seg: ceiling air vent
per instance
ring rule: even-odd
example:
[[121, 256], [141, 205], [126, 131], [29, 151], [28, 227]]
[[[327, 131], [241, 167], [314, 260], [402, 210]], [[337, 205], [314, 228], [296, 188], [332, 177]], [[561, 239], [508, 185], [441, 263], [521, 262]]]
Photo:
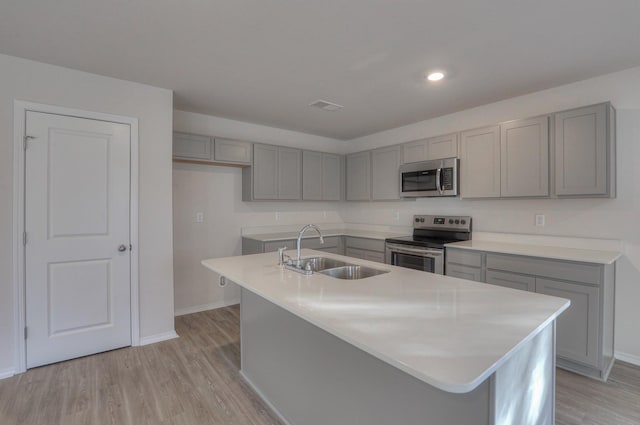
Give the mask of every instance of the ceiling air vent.
[[340, 109], [344, 106], [333, 103], [323, 100], [319, 99], [309, 104], [309, 106], [316, 107], [323, 110], [328, 111], [335, 111]]

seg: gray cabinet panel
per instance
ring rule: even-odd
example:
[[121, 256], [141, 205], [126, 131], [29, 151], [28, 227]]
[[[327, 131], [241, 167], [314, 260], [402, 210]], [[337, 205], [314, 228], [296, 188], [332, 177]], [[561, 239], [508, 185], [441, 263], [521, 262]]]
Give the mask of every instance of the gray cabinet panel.
[[341, 167], [341, 159], [339, 155], [324, 153], [322, 157], [322, 199], [328, 201], [339, 201], [341, 198], [341, 176], [342, 172]]
[[461, 180], [461, 197], [471, 198], [500, 197], [500, 130], [499, 125], [462, 132], [461, 136], [460, 176]]
[[319, 238], [310, 238], [302, 239], [301, 244], [301, 248], [318, 249], [323, 249], [323, 250], [335, 247], [338, 247], [338, 236], [332, 237], [324, 237], [324, 245], [320, 242]]
[[319, 152], [304, 151], [303, 154], [303, 165], [302, 163], [303, 176], [302, 180], [303, 186], [303, 200], [323, 200], [323, 154]]
[[427, 160], [453, 157], [457, 157], [458, 153], [458, 133], [444, 135], [410, 142], [403, 145], [403, 163], [417, 162]]
[[373, 200], [396, 200], [400, 198], [399, 193], [399, 168], [401, 161], [401, 146], [398, 145], [389, 147], [372, 150], [372, 184], [371, 188]]
[[276, 252], [279, 248], [283, 247], [287, 247], [288, 250], [296, 249], [296, 245], [297, 241], [295, 240], [282, 240], [280, 241], [276, 241], [264, 242], [263, 252]]
[[505, 287], [533, 292], [535, 291], [535, 277], [512, 273], [487, 270], [486, 273], [486, 283]]
[[562, 112], [555, 114], [555, 193], [560, 196], [567, 195], [607, 195], [609, 191], [609, 183], [610, 173], [616, 172], [609, 169], [609, 165], [613, 165], [616, 161], [610, 161], [609, 155], [613, 155], [609, 144], [615, 141], [609, 140], [608, 115], [612, 109], [608, 103]]
[[346, 199], [350, 201], [369, 201], [371, 198], [371, 151], [352, 154], [346, 156], [346, 178], [347, 180]]
[[599, 288], [574, 283], [536, 278], [536, 292], [569, 299], [571, 303], [570, 307], [557, 319], [557, 355], [595, 367], [599, 366], [599, 354], [598, 350], [599, 342]]
[[482, 275], [482, 269], [474, 267], [470, 267], [457, 264], [454, 264], [447, 262], [446, 269], [446, 275], [449, 276], [464, 279], [480, 282], [483, 282]]
[[501, 125], [501, 197], [524, 197], [549, 196], [549, 140], [548, 115], [534, 118], [512, 121]]
[[211, 138], [207, 136], [196, 135], [192, 134], [177, 132], [173, 132], [173, 157], [181, 159], [210, 160], [212, 159], [211, 150]]
[[573, 281], [593, 285], [599, 285], [602, 281], [602, 266], [595, 264], [536, 258], [513, 255], [493, 254], [489, 253], [486, 257], [486, 265], [487, 269], [491, 269], [532, 275]]
[[292, 148], [278, 147], [277, 150], [278, 159], [277, 164], [277, 177], [278, 199], [285, 200], [299, 200], [302, 196], [302, 159], [301, 150]]
[[447, 262], [455, 263], [464, 265], [477, 267], [481, 267], [484, 254], [485, 253], [464, 250], [446, 247], [446, 258]]
[[385, 241], [383, 240], [346, 236], [345, 244], [347, 247], [363, 249], [372, 251], [376, 251], [385, 252]]
[[347, 247], [345, 251], [345, 255], [349, 257], [359, 258], [361, 259], [365, 259], [365, 251], [361, 249], [359, 249]]
[[381, 252], [373, 251], [364, 251], [364, 255], [366, 260], [372, 261], [380, 263], [385, 263], [385, 254]]
[[251, 143], [247, 142], [221, 138], [215, 138], [214, 143], [214, 160], [217, 162], [225, 162], [241, 164], [251, 164]]
[[278, 184], [279, 180], [278, 165], [278, 148], [275, 146], [258, 144], [254, 144], [253, 149], [253, 198], [260, 200], [271, 200], [278, 199]]

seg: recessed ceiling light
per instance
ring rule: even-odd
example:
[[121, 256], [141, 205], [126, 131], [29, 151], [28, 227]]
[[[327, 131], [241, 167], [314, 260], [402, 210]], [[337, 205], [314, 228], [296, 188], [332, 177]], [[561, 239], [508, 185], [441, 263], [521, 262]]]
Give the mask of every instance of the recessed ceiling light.
[[435, 72], [430, 73], [427, 75], [427, 79], [430, 81], [438, 81], [443, 79], [445, 75], [443, 72], [437, 71]]

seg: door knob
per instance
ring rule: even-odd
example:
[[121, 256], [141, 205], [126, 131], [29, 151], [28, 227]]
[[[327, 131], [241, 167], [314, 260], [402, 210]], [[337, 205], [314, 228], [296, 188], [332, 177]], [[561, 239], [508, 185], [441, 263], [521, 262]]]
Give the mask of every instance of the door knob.
[[123, 252], [127, 250], [126, 245], [122, 244], [118, 247], [118, 251], [121, 252]]

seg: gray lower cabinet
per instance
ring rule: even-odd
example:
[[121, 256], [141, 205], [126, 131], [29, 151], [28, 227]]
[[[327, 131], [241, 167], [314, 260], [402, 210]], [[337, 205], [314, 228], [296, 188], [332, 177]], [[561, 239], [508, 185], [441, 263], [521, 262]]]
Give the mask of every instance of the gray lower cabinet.
[[339, 155], [319, 152], [307, 151], [303, 151], [302, 170], [303, 170], [302, 185], [302, 200], [331, 201], [339, 201], [341, 197], [341, 160]]
[[[288, 251], [297, 249], [297, 239], [291, 239], [272, 241], [262, 241], [254, 239], [250, 237], [242, 237], [242, 254], [245, 255], [269, 252], [277, 252], [280, 247], [286, 247]], [[318, 238], [304, 238], [301, 242], [301, 248], [311, 249], [338, 254], [342, 254], [343, 250], [343, 245], [342, 236], [330, 236], [324, 238], [324, 244], [321, 244]], [[273, 258], [277, 261], [276, 256]]]
[[578, 361], [583, 364], [597, 368], [599, 364], [599, 326], [600, 322], [599, 305], [600, 292], [598, 287], [544, 278], [535, 278], [535, 284], [536, 292], [569, 299], [571, 303], [569, 309], [564, 312], [557, 322], [557, 355], [570, 360]]
[[458, 157], [458, 132], [446, 135], [428, 138], [403, 144], [403, 163], [408, 163], [453, 157]]
[[606, 380], [614, 359], [614, 312], [615, 270], [612, 264], [597, 264], [467, 250], [446, 247], [446, 275], [484, 282], [491, 284], [565, 298], [571, 300], [571, 306], [557, 319], [557, 366], [598, 379]]
[[384, 240], [345, 236], [345, 255], [351, 257], [358, 258], [381, 263], [385, 263], [385, 244]]
[[371, 152], [367, 151], [346, 155], [346, 199], [349, 201], [367, 201], [371, 200]]
[[371, 200], [396, 200], [400, 199], [399, 188], [400, 184], [399, 179], [399, 169], [401, 162], [401, 145], [387, 147], [373, 150], [371, 154], [372, 156], [371, 161]]
[[260, 144], [253, 144], [253, 165], [243, 169], [243, 201], [260, 200], [299, 200], [302, 196], [302, 157], [301, 150], [277, 146]]
[[596, 105], [555, 113], [555, 195], [560, 196], [574, 196], [615, 197], [615, 154], [615, 110], [608, 102]]
[[538, 117], [513, 121], [501, 124], [501, 135], [500, 139], [501, 151], [501, 171], [500, 175], [501, 181], [500, 197], [541, 197], [549, 195], [549, 115]]
[[501, 154], [500, 137], [500, 126], [494, 126], [461, 132], [460, 153], [460, 195], [464, 198], [499, 198], [501, 193], [501, 181], [500, 177], [501, 167], [500, 158]]

